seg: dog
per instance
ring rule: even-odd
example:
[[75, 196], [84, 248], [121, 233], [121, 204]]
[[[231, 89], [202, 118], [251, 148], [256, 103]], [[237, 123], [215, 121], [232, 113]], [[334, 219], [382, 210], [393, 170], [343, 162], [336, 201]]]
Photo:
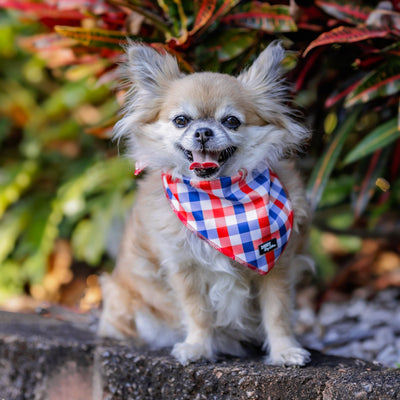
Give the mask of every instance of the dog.
[[138, 182], [135, 204], [129, 218], [114, 272], [102, 278], [103, 306], [98, 329], [99, 335], [118, 338], [140, 337], [154, 348], [171, 346], [173, 356], [183, 365], [202, 359], [215, 360], [221, 354], [243, 357], [251, 344], [266, 352], [263, 358], [268, 365], [301, 366], [309, 361], [310, 355], [295, 339], [291, 325], [294, 284], [308, 259], [305, 251], [310, 214], [301, 179], [291, 159], [308, 140], [309, 132], [297, 119], [296, 114], [288, 107], [289, 96], [281, 65], [285, 52], [280, 42], [272, 42], [251, 65], [237, 76], [211, 72], [182, 73], [175, 58], [143, 44], [130, 43], [126, 50], [128, 60], [123, 67], [128, 86], [123, 116], [115, 126], [115, 138], [126, 139], [128, 156], [135, 160], [138, 172], [145, 170], [144, 176]]

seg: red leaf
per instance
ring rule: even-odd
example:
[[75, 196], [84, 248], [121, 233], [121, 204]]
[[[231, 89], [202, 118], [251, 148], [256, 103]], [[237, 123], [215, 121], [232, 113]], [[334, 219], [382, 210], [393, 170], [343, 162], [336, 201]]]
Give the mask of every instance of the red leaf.
[[297, 27], [293, 19], [290, 15], [286, 15], [274, 13], [250, 11], [251, 12], [244, 12], [231, 15], [228, 16], [223, 19], [223, 23], [230, 23], [235, 22], [237, 25], [254, 28], [252, 27], [257, 28], [263, 31], [270, 32], [292, 32], [297, 30]]
[[13, 0], [0, 0], [0, 8], [7, 8], [16, 9], [25, 13], [29, 15], [30, 14], [35, 17], [39, 19], [68, 20], [76, 20], [80, 21], [81, 19], [85, 18], [84, 14], [76, 10], [59, 10], [55, 6], [39, 3], [35, 3], [23, 1]]
[[200, 7], [195, 20], [193, 28], [189, 33], [189, 35], [193, 35], [207, 23], [208, 23], [213, 14], [214, 11], [217, 3], [217, 0], [205, 0], [201, 1]]
[[115, 11], [119, 10], [115, 7], [109, 4], [104, 0], [57, 0], [56, 5], [59, 10], [71, 10], [75, 9], [84, 10], [82, 9], [88, 10], [92, 13], [96, 15], [111, 13], [117, 12]]
[[303, 65], [300, 69], [300, 71], [295, 84], [295, 90], [296, 92], [301, 90], [303, 86], [305, 80], [309, 72], [313, 66], [314, 66], [315, 62], [319, 56], [322, 49], [318, 49], [320, 50], [315, 52], [306, 60], [305, 65]]
[[225, 15], [232, 9], [241, 1], [239, 0], [224, 0], [224, 1], [220, 7], [216, 10], [212, 16], [204, 26], [202, 27], [201, 32], [203, 32], [214, 22], [219, 18], [223, 17]]
[[394, 181], [397, 177], [399, 173], [400, 167], [400, 139], [396, 142], [392, 157], [391, 170], [390, 168], [391, 179]]
[[391, 32], [390, 28], [386, 27], [372, 27], [370, 26], [352, 27], [341, 26], [328, 32], [322, 34], [307, 47], [303, 54], [304, 58], [310, 50], [316, 47], [329, 44], [340, 43], [349, 43], [361, 41], [368, 39], [375, 38], [385, 37]]
[[359, 68], [366, 69], [371, 66], [380, 64], [384, 59], [384, 57], [380, 54], [374, 56], [370, 56], [369, 53], [366, 58], [362, 59], [356, 59], [355, 61], [355, 65]]
[[369, 16], [372, 11], [369, 7], [363, 6], [358, 5], [351, 2], [346, 1], [330, 0], [317, 0], [316, 5], [324, 10], [328, 14], [342, 21], [355, 24], [365, 22]]
[[394, 82], [399, 82], [400, 80], [400, 74], [397, 74], [397, 75], [386, 78], [388, 79], [383, 80], [376, 84], [363, 91], [357, 95], [353, 97], [347, 102], [347, 106], [351, 106], [355, 104], [358, 101], [363, 99], [363, 97], [368, 98], [368, 97], [371, 93], [375, 92], [380, 88], [384, 86], [388, 86]]
[[329, 96], [326, 100], [324, 106], [325, 108], [329, 108], [339, 101], [345, 97], [350, 93], [360, 84], [361, 80], [358, 81], [350, 85], [343, 90], [337, 93], [337, 92], [333, 95]]

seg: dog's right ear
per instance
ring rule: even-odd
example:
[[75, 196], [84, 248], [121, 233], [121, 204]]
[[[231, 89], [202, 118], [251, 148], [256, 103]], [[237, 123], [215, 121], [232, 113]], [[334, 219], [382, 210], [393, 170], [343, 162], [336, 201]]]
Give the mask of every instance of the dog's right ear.
[[275, 96], [278, 102], [282, 96], [282, 89], [284, 88], [281, 77], [283, 73], [281, 63], [285, 55], [285, 52], [280, 41], [273, 41], [257, 58], [248, 70], [243, 71], [238, 77], [239, 81], [248, 88], [250, 88], [253, 92], [258, 94], [259, 98], [263, 98], [266, 96]]
[[183, 76], [179, 69], [176, 59], [168, 53], [162, 54], [147, 45], [131, 43], [126, 48], [126, 52], [128, 56], [128, 61], [126, 67], [126, 71], [129, 80], [138, 91], [143, 90], [156, 96], [161, 94], [171, 82]]

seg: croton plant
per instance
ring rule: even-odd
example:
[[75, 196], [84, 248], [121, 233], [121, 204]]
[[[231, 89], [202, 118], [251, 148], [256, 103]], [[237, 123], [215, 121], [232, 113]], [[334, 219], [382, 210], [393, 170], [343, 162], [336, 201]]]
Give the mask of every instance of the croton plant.
[[[289, 51], [284, 63], [296, 102], [302, 110], [314, 135], [300, 164], [308, 181], [308, 192], [318, 228], [362, 235], [382, 235], [398, 241], [400, 236], [400, 187], [398, 178], [400, 166], [399, 95], [400, 87], [400, 3], [396, 1], [335, 0], [261, 1], [215, 0], [50, 0], [41, 1], [0, 0], [2, 20], [36, 27], [28, 32], [18, 28], [15, 36], [20, 47], [44, 61], [39, 67], [59, 85], [55, 94], [40, 93], [36, 101], [45, 106], [21, 120], [13, 116], [7, 124], [1, 158], [5, 160], [0, 167], [0, 202], [1, 234], [9, 238], [0, 247], [0, 268], [18, 269], [26, 283], [40, 282], [60, 239], [68, 243], [75, 258], [97, 266], [102, 261], [117, 218], [127, 210], [132, 200], [134, 181], [129, 164], [106, 144], [117, 117], [118, 103], [124, 98], [114, 84], [117, 80], [116, 67], [123, 58], [123, 47], [129, 40], [141, 42], [158, 50], [174, 54], [184, 71], [211, 70], [235, 74], [243, 68], [272, 40], [280, 39]], [[79, 150], [69, 152], [65, 142], [74, 142]], [[7, 89], [7, 75], [3, 73], [0, 78]], [[0, 111], [4, 116], [9, 108], [0, 105]], [[2, 98], [12, 105], [3, 88]], [[10, 272], [7, 279], [14, 280], [14, 272]], [[66, 116], [72, 117], [67, 125]], [[49, 195], [43, 192], [50, 187]]]

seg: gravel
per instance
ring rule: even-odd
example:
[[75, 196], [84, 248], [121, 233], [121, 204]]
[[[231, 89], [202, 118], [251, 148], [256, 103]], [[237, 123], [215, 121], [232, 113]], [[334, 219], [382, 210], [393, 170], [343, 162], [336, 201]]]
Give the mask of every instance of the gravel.
[[297, 313], [297, 322], [295, 328], [301, 343], [308, 348], [318, 350], [331, 355], [360, 358], [367, 361], [376, 362], [386, 366], [395, 367], [400, 367], [400, 287], [383, 290], [373, 296], [365, 289], [357, 291], [352, 295], [351, 299], [344, 302], [332, 301], [324, 302], [317, 314], [311, 306], [302, 306]]

